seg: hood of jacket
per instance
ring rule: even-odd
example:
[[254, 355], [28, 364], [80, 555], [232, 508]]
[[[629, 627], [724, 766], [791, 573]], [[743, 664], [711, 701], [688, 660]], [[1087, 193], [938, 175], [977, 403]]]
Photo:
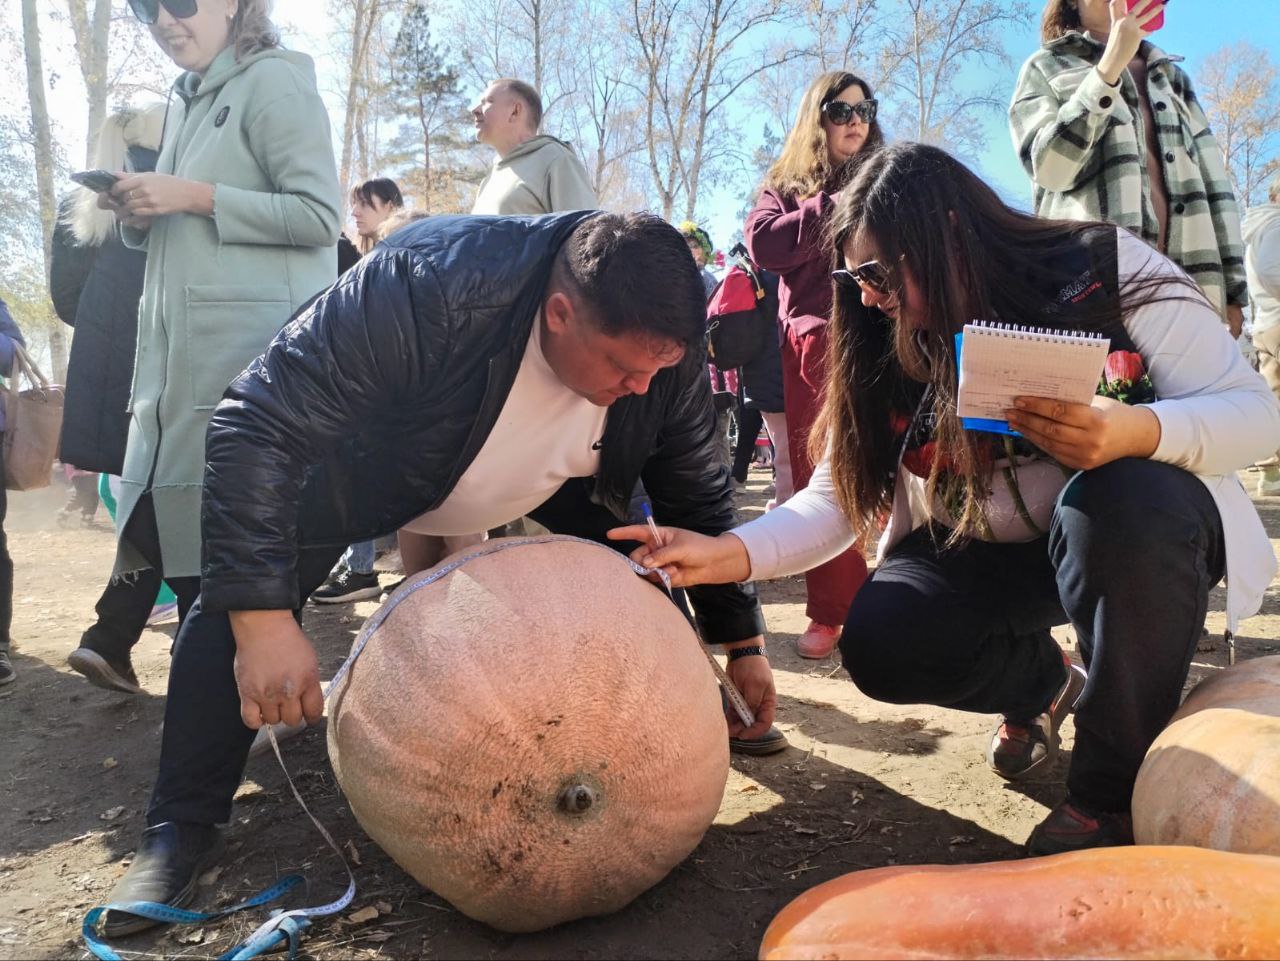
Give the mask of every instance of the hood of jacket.
[[552, 136], [544, 134], [540, 134], [521, 144], [509, 153], [496, 161], [495, 168], [501, 168], [509, 165], [522, 158], [528, 157], [551, 145], [558, 145], [572, 153], [573, 149], [570, 144]]
[[1243, 239], [1246, 244], [1254, 243], [1258, 236], [1264, 228], [1275, 226], [1280, 220], [1280, 203], [1266, 203], [1253, 206], [1248, 209], [1242, 221], [1242, 233]]
[[262, 60], [275, 59], [282, 60], [304, 73], [314, 87], [316, 80], [315, 66], [311, 57], [305, 54], [280, 48], [267, 49], [247, 56], [237, 61], [234, 46], [228, 46], [217, 55], [203, 75], [191, 71], [185, 72], [175, 81], [174, 90], [186, 103], [198, 96], [216, 93], [220, 88], [254, 64]]

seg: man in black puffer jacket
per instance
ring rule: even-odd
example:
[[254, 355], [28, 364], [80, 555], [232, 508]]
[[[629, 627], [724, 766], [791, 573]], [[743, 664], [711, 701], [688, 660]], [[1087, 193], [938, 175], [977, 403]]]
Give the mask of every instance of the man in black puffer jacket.
[[[705, 306], [699, 274], [679, 233], [656, 217], [579, 212], [535, 218], [437, 217], [405, 227], [301, 311], [251, 367], [231, 383], [209, 424], [204, 492], [202, 593], [176, 638], [158, 777], [136, 859], [110, 900], [179, 903], [194, 895], [194, 879], [209, 865], [257, 727], [320, 718], [323, 706], [316, 655], [294, 616], [349, 543], [393, 532], [411, 522], [427, 533], [483, 529], [528, 514], [554, 531], [605, 541], [605, 531], [629, 520], [632, 494], [641, 482], [660, 522], [716, 535], [735, 526], [729, 473], [715, 457], [714, 420], [702, 348]], [[757, 714], [756, 726], [732, 733], [754, 739], [770, 729], [776, 703], [758, 603], [749, 586], [696, 588], [689, 593], [704, 639], [739, 652], [727, 670]], [[111, 911], [105, 933], [118, 935], [149, 926], [145, 919]]]

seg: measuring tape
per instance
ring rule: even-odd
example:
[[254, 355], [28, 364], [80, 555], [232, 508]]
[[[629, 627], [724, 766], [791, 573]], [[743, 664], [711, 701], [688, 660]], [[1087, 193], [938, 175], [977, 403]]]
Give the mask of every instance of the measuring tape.
[[[355, 878], [348, 861], [328, 830], [314, 816], [299, 793], [285, 765], [272, 727], [265, 726], [266, 734], [295, 799], [343, 865], [349, 878], [344, 895], [326, 905], [283, 911], [278, 909], [246, 939], [219, 957], [218, 961], [249, 961], [287, 941], [289, 961], [296, 957], [302, 932], [311, 925], [311, 919], [339, 913], [351, 904], [356, 892]], [[124, 961], [97, 933], [97, 926], [107, 911], [118, 911], [169, 924], [193, 924], [215, 920], [274, 901], [303, 882], [303, 876], [294, 874], [284, 878], [246, 901], [214, 912], [189, 911], [154, 902], [123, 902], [92, 908], [83, 919], [82, 932], [87, 949], [102, 961]], [[436, 582], [471, 561], [507, 549], [538, 544], [570, 542], [589, 545], [621, 555], [603, 544], [582, 538], [551, 535], [487, 543], [442, 567], [413, 576], [366, 621], [348, 656], [329, 683], [322, 695], [327, 702], [362, 652], [372, 636], [396, 608], [417, 590]], [[754, 724], [754, 717], [741, 694], [699, 638], [699, 644], [731, 703], [746, 725]], [[670, 579], [663, 571], [657, 572], [665, 590], [674, 602]], [[633, 571], [644, 578], [652, 572], [623, 557]]]

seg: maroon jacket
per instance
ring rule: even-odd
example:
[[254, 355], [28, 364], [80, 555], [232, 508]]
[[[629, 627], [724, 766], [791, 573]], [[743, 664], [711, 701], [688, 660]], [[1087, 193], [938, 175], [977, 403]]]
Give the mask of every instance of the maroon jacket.
[[832, 196], [824, 191], [799, 202], [793, 197], [784, 198], [771, 189], [764, 189], [746, 222], [745, 242], [752, 259], [763, 268], [780, 275], [779, 294], [780, 320], [797, 335], [802, 335], [827, 324], [832, 308], [832, 252], [823, 244], [826, 222], [833, 208]]

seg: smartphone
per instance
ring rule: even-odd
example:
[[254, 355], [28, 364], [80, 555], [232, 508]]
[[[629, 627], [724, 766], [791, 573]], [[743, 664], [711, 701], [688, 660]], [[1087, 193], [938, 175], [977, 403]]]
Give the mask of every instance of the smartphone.
[[108, 192], [118, 180], [117, 175], [103, 169], [95, 169], [71, 173], [70, 179], [82, 186], [97, 193]]
[[[1160, 12], [1154, 19], [1147, 23], [1144, 29], [1147, 33], [1152, 33], [1160, 29], [1164, 26], [1165, 18], [1163, 7]], [[1136, 8], [1145, 8], [1151, 5], [1152, 0], [1127, 0], [1127, 10], [1132, 11]], [[1164, 6], [1167, 6], [1169, 0], [1165, 0]]]

